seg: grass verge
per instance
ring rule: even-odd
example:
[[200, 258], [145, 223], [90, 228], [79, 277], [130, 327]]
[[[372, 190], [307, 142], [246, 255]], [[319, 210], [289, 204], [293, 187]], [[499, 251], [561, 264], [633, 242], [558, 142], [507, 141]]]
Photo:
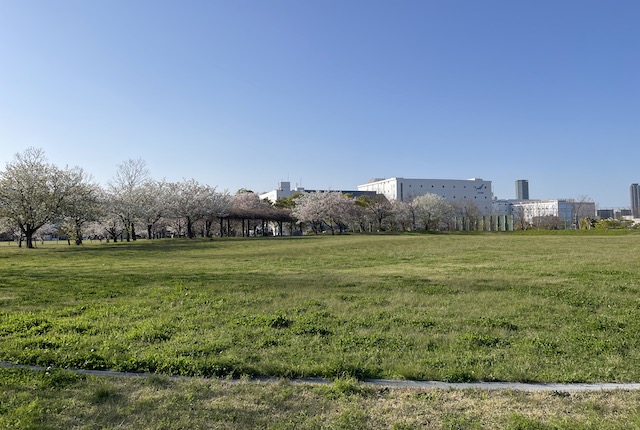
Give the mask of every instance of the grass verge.
[[579, 393], [556, 392], [528, 393], [511, 391], [386, 389], [363, 386], [354, 379], [342, 378], [329, 385], [292, 384], [288, 382], [263, 383], [244, 380], [205, 379], [178, 380], [160, 376], [148, 378], [101, 378], [79, 375], [61, 369], [46, 373], [20, 369], [0, 369], [0, 428], [41, 429], [102, 429], [119, 428], [152, 429], [225, 429], [248, 428], [287, 429], [495, 429], [619, 429], [640, 428], [640, 392], [611, 391]]

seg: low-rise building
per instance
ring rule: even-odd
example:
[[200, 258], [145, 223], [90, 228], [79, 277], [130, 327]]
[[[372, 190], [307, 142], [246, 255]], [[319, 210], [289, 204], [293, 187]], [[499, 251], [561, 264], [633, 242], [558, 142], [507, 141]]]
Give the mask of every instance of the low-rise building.
[[321, 192], [332, 191], [356, 197], [363, 195], [375, 196], [376, 192], [370, 192], [358, 190], [318, 190], [306, 189], [302, 187], [291, 188], [290, 182], [282, 181], [284, 182], [279, 182], [277, 188], [271, 191], [259, 194], [259, 198], [263, 200], [267, 199], [273, 203], [277, 201], [280, 198], [288, 198], [296, 194], [311, 193], [319, 191]]

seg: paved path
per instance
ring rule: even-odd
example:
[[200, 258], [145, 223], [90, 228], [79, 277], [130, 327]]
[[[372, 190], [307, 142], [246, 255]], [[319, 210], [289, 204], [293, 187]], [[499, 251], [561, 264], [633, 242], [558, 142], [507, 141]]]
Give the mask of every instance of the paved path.
[[[539, 391], [552, 391], [567, 392], [613, 390], [640, 390], [640, 383], [574, 383], [570, 384], [550, 383], [489, 382], [455, 383], [432, 381], [394, 380], [378, 379], [365, 379], [363, 383], [379, 387], [396, 388], [435, 389], [454, 389], [459, 390], [472, 389], [495, 390], [510, 390], [534, 392]], [[81, 374], [103, 377], [109, 376], [116, 377], [141, 378], [156, 376], [155, 374], [147, 373], [117, 372], [119, 371], [101, 370], [63, 369]], [[296, 379], [288, 379], [291, 383], [302, 384], [331, 384], [332, 380], [321, 378], [298, 378]], [[0, 368], [21, 368], [36, 371], [46, 371], [52, 369], [38, 366], [21, 365], [0, 361]], [[282, 378], [273, 378], [264, 377], [253, 379], [260, 382], [271, 382], [280, 381]], [[191, 379], [188, 377], [182, 377], [176, 376], [175, 379]]]

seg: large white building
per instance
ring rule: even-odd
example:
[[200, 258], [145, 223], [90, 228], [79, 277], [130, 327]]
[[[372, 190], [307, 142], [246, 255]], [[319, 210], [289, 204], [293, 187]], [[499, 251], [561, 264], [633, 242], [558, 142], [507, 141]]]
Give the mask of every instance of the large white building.
[[551, 217], [555, 219], [559, 222], [558, 228], [576, 228], [576, 222], [586, 217], [591, 218], [596, 218], [596, 208], [594, 202], [578, 201], [571, 199], [551, 199], [547, 200], [494, 200], [493, 205], [494, 213], [498, 215], [513, 215], [515, 225], [521, 222], [534, 225], [541, 224], [549, 221]]
[[479, 209], [482, 215], [490, 215], [492, 211], [492, 205], [493, 195], [490, 181], [486, 181], [479, 178], [464, 180], [440, 179], [410, 179], [397, 177], [386, 179], [373, 179], [367, 183], [357, 187], [359, 191], [372, 191], [384, 195], [390, 200], [409, 201], [413, 198], [427, 194], [436, 194], [457, 205], [465, 205], [472, 204]]

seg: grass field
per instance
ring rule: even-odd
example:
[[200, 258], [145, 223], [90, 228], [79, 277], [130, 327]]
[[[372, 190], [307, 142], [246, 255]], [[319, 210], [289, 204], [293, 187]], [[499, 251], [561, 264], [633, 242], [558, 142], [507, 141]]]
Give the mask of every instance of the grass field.
[[[80, 407], [69, 419], [109, 405], [116, 409], [150, 410], [197, 390], [193, 403], [213, 427], [233, 427], [237, 420], [248, 420], [246, 427], [293, 428], [371, 428], [421, 428], [426, 421], [438, 428], [620, 428], [621, 422], [640, 424], [637, 393], [538, 394], [457, 392], [417, 393], [364, 389], [350, 378], [389, 378], [455, 381], [640, 382], [640, 295], [639, 234], [557, 234], [395, 235], [251, 239], [139, 241], [135, 243], [89, 244], [79, 247], [46, 243], [33, 251], [6, 244], [0, 245], [0, 360], [47, 366], [153, 372], [160, 374], [229, 377], [256, 376], [319, 376], [338, 379], [337, 385], [321, 388], [278, 385], [269, 387], [244, 381], [235, 385], [216, 380], [204, 382], [162, 382], [162, 387], [149, 386], [149, 382], [103, 381], [56, 372], [61, 382], [49, 387], [51, 376], [13, 370], [0, 371], [0, 415], [4, 428], [28, 420], [46, 422], [48, 412]], [[84, 428], [118, 427], [117, 413], [96, 420]], [[239, 413], [252, 396], [265, 407], [246, 416]], [[156, 413], [147, 428], [181, 428], [160, 423]], [[422, 423], [400, 415], [412, 409]], [[229, 405], [217, 399], [223, 385]], [[481, 409], [513, 407], [487, 415]], [[221, 414], [220, 408], [237, 408], [237, 413]], [[574, 418], [564, 422], [562, 408]], [[70, 427], [58, 420], [51, 428]], [[435, 396], [440, 400], [433, 404], [422, 400]], [[162, 419], [178, 421], [175, 412]], [[284, 408], [282, 414], [274, 414], [273, 408]], [[127, 426], [143, 428], [127, 420]]]
[[203, 376], [304, 376], [411, 379], [457, 381], [619, 382], [640, 381], [640, 267], [639, 260], [640, 236], [550, 235], [425, 235], [313, 237], [254, 240], [159, 241], [73, 247], [45, 245], [34, 251], [8, 246], [0, 248], [0, 359], [17, 363]]

